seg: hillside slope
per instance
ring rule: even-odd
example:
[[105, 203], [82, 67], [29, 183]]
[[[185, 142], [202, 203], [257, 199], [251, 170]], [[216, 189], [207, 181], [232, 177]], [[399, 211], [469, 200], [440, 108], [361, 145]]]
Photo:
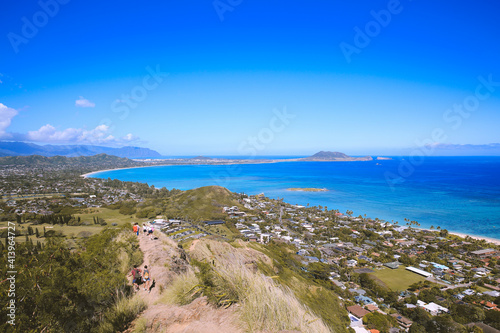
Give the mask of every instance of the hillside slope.
[[224, 187], [216, 186], [208, 186], [182, 192], [175, 196], [171, 197], [167, 203], [166, 208], [171, 216], [177, 216], [182, 218], [187, 217], [190, 219], [195, 221], [209, 218], [214, 219], [220, 219], [226, 216], [222, 211], [223, 206], [239, 206], [238, 200], [238, 195], [231, 192]]
[[[260, 246], [240, 241], [233, 244], [206, 239], [194, 241], [187, 251], [178, 248], [176, 243], [161, 233], [157, 233], [158, 239], [151, 241], [144, 236], [140, 236], [140, 245], [144, 255], [145, 264], [150, 267], [152, 277], [156, 279], [156, 286], [150, 294], [144, 291], [139, 291], [137, 296], [145, 300], [149, 307], [133, 323], [127, 333], [138, 332], [158, 333], [163, 332], [175, 333], [182, 332], [234, 333], [245, 332], [346, 332], [347, 320], [346, 313], [334, 293], [322, 294], [316, 290], [323, 288], [311, 285], [304, 280], [283, 269], [275, 260], [261, 251]], [[308, 293], [313, 297], [318, 297], [317, 303], [325, 304], [327, 311], [320, 311], [313, 303], [303, 299], [303, 293]], [[271, 269], [273, 275], [266, 275], [262, 269]], [[286, 281], [291, 282], [295, 287], [288, 286]]]
[[10, 156], [0, 157], [0, 165], [19, 165], [42, 166], [89, 166], [95, 164], [102, 166], [124, 167], [137, 166], [143, 165], [139, 163], [126, 158], [122, 158], [115, 156], [104, 154], [99, 154], [92, 156], [84, 156], [74, 157], [56, 156], [48, 157], [39, 155], [21, 156]]

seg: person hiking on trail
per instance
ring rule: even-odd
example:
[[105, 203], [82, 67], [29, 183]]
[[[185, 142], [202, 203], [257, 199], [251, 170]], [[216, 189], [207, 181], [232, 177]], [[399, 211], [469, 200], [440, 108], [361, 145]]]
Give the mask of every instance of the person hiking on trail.
[[141, 271], [138, 267], [137, 269], [137, 265], [134, 265], [134, 267], [129, 275], [130, 276], [132, 276], [132, 283], [134, 287], [135, 290], [140, 290], [139, 283], [143, 281], [141, 281]]
[[[150, 281], [151, 281], [150, 277], [150, 273], [147, 265], [144, 266], [143, 275], [143, 280], [145, 284], [144, 288], [144, 292], [145, 291], [149, 289]], [[149, 291], [150, 293], [150, 290]]]
[[143, 223], [143, 235], [146, 236], [147, 234], [147, 227], [146, 223]]
[[137, 237], [139, 234], [139, 228], [138, 223], [135, 223], [133, 226], [133, 232], [136, 233]]
[[150, 240], [153, 240], [154, 226], [150, 226], [148, 229], [148, 233], [150, 237]]

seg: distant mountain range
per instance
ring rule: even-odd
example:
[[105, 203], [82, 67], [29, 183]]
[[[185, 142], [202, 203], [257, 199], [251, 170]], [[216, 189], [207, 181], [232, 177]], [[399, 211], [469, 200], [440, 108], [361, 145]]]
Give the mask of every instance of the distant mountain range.
[[39, 145], [31, 143], [17, 142], [10, 142], [4, 141], [0, 143], [0, 156], [19, 156], [38, 155], [50, 157], [51, 156], [64, 156], [68, 157], [89, 156], [100, 154], [105, 154], [128, 158], [153, 158], [162, 156], [159, 153], [153, 150], [146, 148], [135, 147], [129, 146], [118, 148], [88, 145]]
[[87, 166], [108, 167], [115, 168], [122, 167], [143, 166], [140, 162], [133, 161], [129, 159], [105, 154], [99, 154], [92, 156], [83, 156], [75, 157], [55, 156], [49, 157], [37, 155], [23, 156], [8, 156], [0, 157], [0, 165], [14, 165], [59, 166], [63, 165], [70, 166]]
[[425, 145], [430, 150], [432, 150], [435, 155], [462, 156], [496, 156], [500, 155], [500, 143], [481, 144], [477, 145], [471, 144], [454, 144], [437, 143]]

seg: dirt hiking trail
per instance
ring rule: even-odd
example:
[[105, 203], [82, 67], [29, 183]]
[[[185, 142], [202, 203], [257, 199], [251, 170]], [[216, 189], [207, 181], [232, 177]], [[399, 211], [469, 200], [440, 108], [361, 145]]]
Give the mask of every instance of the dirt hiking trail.
[[184, 250], [177, 247], [176, 243], [160, 232], [155, 232], [156, 239], [151, 240], [145, 235], [139, 235], [139, 244], [144, 256], [144, 263], [139, 267], [142, 271], [147, 264], [151, 279], [156, 281], [156, 286], [150, 292], [139, 289], [134, 297], [141, 297], [148, 306], [146, 310], [140, 314], [125, 333], [137, 333], [141, 332], [154, 333], [194, 333], [198, 332], [209, 333], [236, 333], [243, 332], [237, 325], [237, 316], [233, 308], [226, 309], [216, 308], [208, 304], [205, 297], [198, 298], [188, 305], [180, 306], [162, 303], [161, 291], [167, 288], [178, 275], [189, 269], [188, 256]]

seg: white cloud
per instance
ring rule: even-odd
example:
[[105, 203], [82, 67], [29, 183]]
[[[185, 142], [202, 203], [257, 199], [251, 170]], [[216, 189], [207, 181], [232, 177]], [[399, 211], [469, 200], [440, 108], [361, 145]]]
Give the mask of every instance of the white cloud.
[[123, 137], [122, 136], [122, 140], [127, 142], [136, 141], [139, 139], [138, 137], [133, 135], [130, 133], [128, 134]]
[[6, 129], [11, 125], [11, 121], [13, 117], [15, 117], [18, 113], [18, 111], [14, 109], [10, 108], [5, 105], [1, 103], [0, 104], [0, 139], [4, 139], [12, 137], [11, 136], [11, 134], [6, 132]]
[[95, 107], [95, 103], [92, 102], [87, 99], [86, 99], [82, 96], [80, 96], [78, 100], [75, 101], [75, 106], [80, 107], [88, 108], [89, 107]]
[[101, 144], [113, 146], [121, 146], [132, 141], [136, 141], [139, 139], [131, 134], [127, 134], [124, 138], [117, 139], [109, 133], [109, 126], [105, 125], [100, 125], [95, 128], [90, 130], [78, 128], [69, 128], [62, 130], [57, 130], [53, 125], [48, 124], [35, 131], [30, 131], [26, 136], [26, 141], [31, 141], [49, 143], [59, 143], [82, 144]]
[[82, 128], [68, 128], [61, 130], [56, 129], [53, 125], [47, 124], [34, 131], [30, 131], [26, 134], [22, 133], [7, 132], [8, 127], [11, 125], [11, 121], [18, 113], [18, 111], [5, 105], [0, 102], [0, 139], [4, 139], [20, 141], [26, 141], [46, 143], [71, 144], [89, 144], [113, 146], [123, 146], [134, 142], [139, 143], [140, 139], [136, 136], [130, 133], [120, 138], [115, 138], [110, 132], [109, 126], [103, 124], [89, 130]]

